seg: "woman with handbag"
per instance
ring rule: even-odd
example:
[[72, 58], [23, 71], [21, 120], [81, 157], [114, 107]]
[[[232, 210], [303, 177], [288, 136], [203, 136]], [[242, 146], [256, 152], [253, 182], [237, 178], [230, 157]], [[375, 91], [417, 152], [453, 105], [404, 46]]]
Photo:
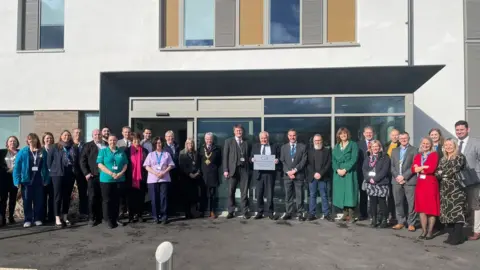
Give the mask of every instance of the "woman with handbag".
[[442, 184], [440, 190], [440, 220], [442, 223], [447, 225], [448, 238], [444, 243], [455, 245], [461, 244], [465, 241], [465, 237], [463, 233], [463, 226], [465, 222], [464, 209], [465, 209], [466, 195], [461, 183], [461, 179], [460, 175], [466, 164], [466, 159], [464, 155], [460, 153], [457, 153], [457, 143], [452, 139], [447, 139], [444, 143], [444, 157], [440, 160], [436, 175], [441, 180]]

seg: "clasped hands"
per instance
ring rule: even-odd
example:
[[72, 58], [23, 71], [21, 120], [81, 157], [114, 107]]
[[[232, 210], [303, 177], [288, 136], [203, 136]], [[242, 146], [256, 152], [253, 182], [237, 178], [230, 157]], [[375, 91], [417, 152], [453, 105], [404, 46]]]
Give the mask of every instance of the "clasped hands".
[[297, 170], [293, 169], [289, 171], [288, 170], [287, 174], [289, 178], [289, 179], [293, 180], [295, 179], [295, 175], [296, 171]]
[[191, 173], [189, 174], [190, 178], [194, 179], [198, 177], [200, 174], [200, 172], [196, 172], [198, 173]]
[[162, 179], [165, 174], [165, 171], [160, 171], [155, 173], [156, 177], [160, 179], [161, 177]]
[[406, 182], [403, 176], [400, 175], [395, 178], [395, 179], [398, 184], [402, 185], [406, 183]]
[[337, 173], [338, 175], [343, 177], [344, 176], [346, 175], [347, 171], [346, 169], [337, 169]]

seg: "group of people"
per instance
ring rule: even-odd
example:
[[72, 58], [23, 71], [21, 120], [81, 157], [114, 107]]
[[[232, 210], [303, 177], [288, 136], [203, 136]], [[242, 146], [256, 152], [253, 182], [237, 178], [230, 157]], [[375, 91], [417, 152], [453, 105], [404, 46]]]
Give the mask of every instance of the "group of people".
[[[410, 144], [409, 133], [390, 130], [390, 141], [384, 144], [377, 140], [372, 126], [364, 127], [363, 140], [354, 142], [348, 129], [340, 128], [336, 134], [336, 143], [332, 148], [324, 147], [322, 134], [313, 135], [311, 146], [297, 141], [297, 132], [293, 129], [287, 130], [288, 143], [281, 145], [270, 143], [268, 131], [259, 133], [259, 142], [251, 142], [245, 138], [243, 126], [233, 126], [233, 137], [226, 140], [222, 148], [214, 143], [214, 133], [206, 133], [202, 147], [197, 148], [193, 139], [186, 139], [184, 150], [180, 150], [172, 131], [167, 131], [164, 138], [158, 137], [152, 138], [152, 131], [145, 128], [143, 135], [131, 132], [130, 127], [123, 127], [121, 140], [111, 133], [108, 128], [92, 131], [92, 141], [86, 143], [81, 140], [81, 129], [62, 131], [58, 144], [54, 142], [53, 134], [46, 132], [41, 139], [33, 132], [27, 136], [27, 146], [19, 150], [19, 140], [14, 136], [7, 138], [6, 149], [0, 151], [0, 227], [7, 224], [6, 210], [8, 201], [9, 223], [15, 222], [13, 215], [17, 193], [20, 188], [24, 210], [24, 227], [40, 226], [46, 221], [55, 222], [55, 226], [60, 228], [72, 225], [68, 216], [73, 186], [77, 182], [80, 202], [79, 211], [82, 216], [88, 217], [90, 226], [96, 226], [104, 220], [110, 229], [127, 223], [119, 222], [125, 217], [131, 222], [144, 221], [145, 201], [146, 193], [151, 203], [151, 214], [154, 222], [166, 224], [172, 206], [181, 204], [186, 218], [199, 217], [207, 210], [209, 218], [217, 218], [218, 189], [221, 172], [228, 183], [228, 219], [233, 218], [236, 210], [235, 193], [239, 185], [241, 193], [241, 209], [244, 219], [250, 219], [249, 189], [253, 180], [257, 192], [256, 219], [267, 217], [273, 220], [297, 218], [302, 221], [317, 219], [317, 194], [321, 196], [322, 218], [334, 222], [332, 211], [339, 213], [341, 221], [353, 223], [359, 220], [371, 219], [371, 227], [416, 230], [419, 224], [423, 232], [418, 238], [428, 240], [433, 238], [434, 228], [444, 224], [449, 236], [445, 242], [454, 245], [461, 243], [466, 239], [462, 232], [467, 219], [473, 226], [472, 240], [480, 239], [480, 205], [479, 201], [480, 141], [468, 136], [469, 128], [467, 121], [460, 121], [455, 124], [457, 139], [444, 139], [439, 129], [433, 129], [422, 139], [418, 149]], [[275, 182], [280, 176], [283, 180], [285, 191], [285, 213], [280, 217], [275, 215], [273, 200]], [[274, 169], [255, 169], [256, 158], [264, 155], [274, 156]], [[477, 178], [465, 186], [464, 175]], [[308, 191], [309, 202], [306, 208], [304, 190]], [[172, 190], [178, 190], [173, 197]]]

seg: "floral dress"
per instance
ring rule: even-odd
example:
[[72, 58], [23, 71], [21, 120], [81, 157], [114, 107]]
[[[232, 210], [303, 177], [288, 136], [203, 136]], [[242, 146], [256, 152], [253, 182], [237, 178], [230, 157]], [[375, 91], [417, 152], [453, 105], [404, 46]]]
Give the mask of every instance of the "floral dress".
[[466, 194], [455, 174], [462, 170], [466, 164], [466, 159], [464, 155], [461, 154], [449, 159], [445, 155], [440, 161], [436, 173], [441, 182], [440, 193], [440, 221], [445, 224], [460, 223], [465, 223], [465, 218], [464, 214], [466, 199]]

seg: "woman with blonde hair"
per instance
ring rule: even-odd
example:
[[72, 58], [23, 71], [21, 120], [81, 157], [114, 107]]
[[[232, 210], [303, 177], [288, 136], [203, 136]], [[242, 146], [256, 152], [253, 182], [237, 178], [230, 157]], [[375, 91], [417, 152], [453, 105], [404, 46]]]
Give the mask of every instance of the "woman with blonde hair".
[[[371, 227], [375, 229], [379, 224], [382, 229], [388, 227], [387, 220], [388, 216], [387, 205], [387, 199], [390, 193], [390, 189], [389, 184], [391, 180], [389, 176], [390, 168], [390, 159], [387, 153], [383, 152], [381, 141], [374, 140], [370, 142], [368, 154], [367, 158], [364, 159], [363, 170], [364, 181], [362, 185], [362, 189], [365, 190], [370, 199], [370, 210], [372, 217]], [[378, 220], [377, 217], [377, 203], [380, 208]]]
[[466, 163], [466, 159], [464, 155], [457, 152], [458, 146], [454, 139], [448, 138], [444, 143], [444, 157], [440, 160], [436, 175], [441, 180], [440, 197], [440, 221], [447, 226], [448, 239], [444, 243], [455, 245], [461, 244], [465, 241], [465, 237], [463, 234], [463, 226], [465, 222], [464, 212], [466, 200], [466, 195], [457, 176], [457, 174], [465, 168]]
[[359, 152], [358, 145], [351, 140], [351, 134], [349, 130], [345, 128], [340, 128], [336, 135], [337, 143], [333, 150], [332, 159], [333, 175], [333, 205], [343, 210], [343, 215], [342, 220], [352, 223], [356, 222], [355, 211], [358, 201], [358, 186], [357, 163]]
[[185, 193], [185, 218], [188, 219], [198, 216], [198, 211], [197, 204], [199, 200], [199, 190], [202, 179], [201, 176], [199, 156], [196, 150], [194, 141], [192, 138], [188, 138], [185, 143], [185, 148], [180, 152], [179, 159], [179, 164], [181, 172], [181, 176]]
[[433, 230], [436, 219], [440, 214], [440, 203], [439, 184], [435, 174], [438, 163], [438, 153], [433, 150], [433, 140], [429, 137], [425, 137], [421, 140], [420, 147], [420, 151], [415, 157], [411, 168], [412, 172], [417, 174], [417, 184], [415, 190], [415, 199], [414, 203], [415, 207], [415, 212], [419, 213], [422, 230], [422, 234], [417, 238], [422, 239], [429, 240], [433, 238]]

